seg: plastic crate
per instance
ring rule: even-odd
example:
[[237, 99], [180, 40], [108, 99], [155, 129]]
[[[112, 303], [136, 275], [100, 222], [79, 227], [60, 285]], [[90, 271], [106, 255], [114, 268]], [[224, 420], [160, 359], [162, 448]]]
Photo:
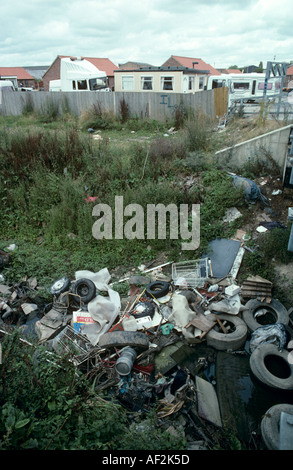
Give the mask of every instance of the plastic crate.
[[175, 285], [179, 285], [191, 287], [203, 287], [205, 283], [209, 276], [209, 258], [203, 258], [201, 259], [188, 261], [176, 263], [173, 263], [172, 268], [172, 278]]

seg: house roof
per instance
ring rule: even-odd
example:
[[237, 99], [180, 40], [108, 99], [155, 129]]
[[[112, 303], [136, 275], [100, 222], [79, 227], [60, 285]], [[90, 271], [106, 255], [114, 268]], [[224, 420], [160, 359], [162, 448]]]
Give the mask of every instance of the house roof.
[[[111, 61], [107, 58], [99, 58], [85, 57], [81, 57], [84, 59], [89, 61], [90, 62], [101, 71], [105, 71], [107, 76], [114, 76], [114, 72], [118, 67]], [[57, 58], [61, 58], [59, 59], [71, 57], [73, 56], [68, 56], [58, 55]]]
[[27, 79], [33, 80], [34, 78], [22, 67], [0, 67], [0, 77], [9, 77], [16, 76], [18, 80], [29, 80]]
[[118, 64], [119, 68], [124, 69], [129, 68], [127, 67], [134, 68], [134, 66], [139, 67], [148, 67], [152, 66], [151, 64], [142, 62], [133, 61], [129, 61], [123, 64]]
[[117, 67], [112, 61], [107, 58], [89, 58], [85, 57], [83, 58], [87, 60], [90, 62], [98, 68], [99, 70], [104, 71], [106, 72], [107, 76], [114, 75], [114, 71], [115, 69], [116, 71]]
[[218, 69], [218, 71], [222, 74], [241, 74], [242, 72], [241, 70], [237, 69]]
[[27, 72], [31, 74], [33, 78], [40, 80], [41, 80], [46, 71], [48, 70], [50, 66], [49, 65], [46, 65], [42, 66], [25, 66], [23, 67]]
[[129, 68], [123, 69], [121, 68], [117, 70], [115, 70], [115, 74], [117, 72], [153, 72], [151, 71], [157, 72], [159, 71], [164, 72], [173, 71], [171, 72], [177, 71], [190, 74], [192, 73], [195, 74], [208, 74], [208, 70], [202, 70], [180, 66], [150, 66], [148, 67], [143, 67], [128, 69]]
[[227, 73], [232, 74], [241, 74], [242, 72], [241, 70], [237, 69], [227, 69]]
[[289, 67], [288, 67], [287, 71], [287, 75], [293, 75], [293, 65]]
[[[220, 75], [220, 72], [213, 67], [209, 64], [208, 64], [201, 59], [199, 58], [192, 58], [188, 57], [176, 56], [172, 55], [171, 58], [178, 62], [179, 65], [181, 65], [185, 67], [197, 69], [202, 70], [208, 70], [210, 75]], [[161, 65], [165, 65], [167, 61]]]

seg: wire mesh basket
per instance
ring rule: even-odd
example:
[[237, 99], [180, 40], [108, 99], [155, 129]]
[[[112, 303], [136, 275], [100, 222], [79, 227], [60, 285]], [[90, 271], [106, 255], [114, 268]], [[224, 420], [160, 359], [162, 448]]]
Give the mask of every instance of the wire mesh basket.
[[202, 258], [202, 259], [186, 261], [177, 263], [173, 263], [172, 268], [172, 278], [175, 285], [180, 285], [190, 287], [203, 287], [205, 283], [209, 276], [209, 258]]
[[78, 333], [70, 326], [68, 324], [62, 331], [59, 335], [54, 338], [54, 348], [59, 354], [66, 353], [70, 353], [72, 357], [72, 360], [75, 365], [80, 365], [86, 361], [97, 357], [100, 351], [100, 348], [94, 348], [90, 342], [85, 336]]

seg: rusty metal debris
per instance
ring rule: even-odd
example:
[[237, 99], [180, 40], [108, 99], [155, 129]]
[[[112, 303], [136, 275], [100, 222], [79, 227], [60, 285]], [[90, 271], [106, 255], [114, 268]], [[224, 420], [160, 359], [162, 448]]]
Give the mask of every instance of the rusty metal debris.
[[[129, 295], [123, 299], [114, 288], [115, 284], [110, 282], [111, 276], [106, 268], [98, 272], [82, 271], [76, 273], [75, 279], [62, 278], [56, 281], [52, 280], [51, 303], [42, 299], [36, 278], [24, 278], [20, 283], [12, 285], [0, 284], [0, 340], [16, 327], [20, 329], [22, 340], [34, 347], [45, 343], [49, 350], [67, 358], [79, 372], [86, 374], [92, 382], [94, 391], [103, 399], [116, 398], [130, 413], [139, 413], [154, 409], [159, 420], [175, 418], [180, 415], [185, 418], [185, 424], [192, 428], [192, 442], [202, 438], [207, 449], [211, 447], [211, 439], [206, 436], [205, 427], [213, 426], [216, 433], [222, 426], [214, 381], [210, 384], [201, 372], [211, 365], [210, 351], [224, 350], [243, 353], [248, 332], [242, 314], [247, 297], [262, 297], [267, 298], [272, 296], [272, 283], [258, 277], [248, 278], [241, 286], [237, 285], [233, 276], [227, 275], [222, 278], [214, 278], [210, 259], [204, 261], [205, 273], [197, 270], [198, 262], [188, 263], [188, 276], [186, 286], [184, 282], [184, 264], [172, 265], [173, 277], [162, 272], [162, 267], [169, 267], [168, 263], [150, 269], [131, 279]], [[196, 350], [200, 346], [207, 347], [206, 354], [201, 350], [192, 367], [181, 366], [180, 361], [173, 358]], [[130, 353], [129, 362], [117, 367], [126, 349]], [[156, 274], [145, 282], [143, 276], [146, 272]], [[78, 279], [82, 288], [78, 290], [74, 288]], [[187, 411], [191, 406], [193, 411], [192, 417]], [[190, 281], [190, 268], [195, 270]], [[199, 282], [193, 280], [197, 275]], [[205, 394], [208, 402], [203, 401]]]

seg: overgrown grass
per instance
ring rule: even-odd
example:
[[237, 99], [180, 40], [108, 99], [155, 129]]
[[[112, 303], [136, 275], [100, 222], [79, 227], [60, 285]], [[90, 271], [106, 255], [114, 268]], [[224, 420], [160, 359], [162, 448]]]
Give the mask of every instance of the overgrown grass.
[[[221, 221], [225, 209], [241, 202], [241, 197], [224, 172], [213, 169], [208, 162], [204, 148], [212, 146], [211, 127], [205, 128], [206, 116], [197, 115], [195, 124], [189, 121], [186, 128], [174, 135], [167, 137], [157, 132], [163, 125], [156, 122], [133, 120], [141, 130], [145, 126], [151, 136], [150, 141], [134, 142], [123, 145], [107, 138], [96, 142], [89, 133], [79, 129], [75, 121], [71, 126], [59, 119], [59, 128], [45, 130], [37, 124], [28, 126], [28, 117], [25, 125], [9, 128], [2, 123], [0, 130], [0, 197], [2, 204], [0, 235], [4, 242], [13, 239], [20, 249], [14, 254], [11, 268], [5, 273], [10, 280], [14, 275], [37, 274], [42, 282], [48, 284], [49, 278], [66, 269], [71, 276], [76, 269], [90, 267], [94, 270], [107, 266], [110, 270], [116, 266], [137, 266], [147, 260], [153, 259], [163, 251], [168, 258], [197, 257], [211, 239], [231, 232], [231, 227], [224, 226]], [[180, 236], [178, 240], [169, 239], [167, 230], [166, 240], [148, 240], [146, 222], [144, 228], [145, 238], [141, 240], [98, 240], [93, 237], [92, 229], [96, 218], [91, 214], [96, 203], [109, 204], [114, 215], [115, 196], [123, 196], [124, 209], [130, 203], [139, 204], [145, 212], [148, 204], [187, 204], [190, 209], [192, 204], [201, 204], [201, 244], [198, 252], [182, 252]], [[187, 190], [182, 182], [187, 175], [196, 173], [199, 177], [199, 183]], [[184, 163], [201, 153], [201, 165], [189, 166]], [[108, 121], [108, 116], [99, 110], [95, 110], [95, 116]], [[47, 261], [36, 263], [39, 257]], [[193, 136], [192, 144], [186, 135]], [[96, 198], [91, 202], [88, 197]], [[130, 124], [130, 118], [124, 125]], [[115, 228], [113, 219], [113, 235]], [[197, 145], [195, 138], [198, 133]]]
[[184, 449], [185, 441], [183, 436], [175, 437], [158, 426], [154, 413], [146, 418], [145, 424], [151, 431], [150, 435], [138, 432], [133, 434], [126, 410], [116, 400], [107, 401], [95, 391], [93, 379], [87, 374], [83, 374], [68, 360], [70, 355], [65, 353], [60, 356], [44, 346], [32, 346], [20, 341], [19, 332], [15, 330], [12, 334], [5, 337], [2, 345], [3, 351], [0, 374], [0, 450], [103, 450]]
[[[199, 258], [209, 242], [217, 237], [231, 237], [240, 226], [241, 218], [230, 224], [222, 221], [227, 208], [235, 206], [245, 210], [246, 204], [242, 192], [233, 188], [232, 179], [224, 172], [211, 165], [209, 155], [218, 144], [218, 136], [213, 131], [213, 123], [205, 116], [198, 114], [195, 120], [183, 113], [176, 116], [179, 133], [165, 138], [165, 125], [152, 121], [127, 118], [123, 123], [98, 109], [78, 121], [68, 115], [54, 116], [54, 108], [43, 117], [31, 114], [28, 106], [26, 115], [15, 119], [0, 117], [0, 198], [1, 202], [0, 249], [4, 249], [13, 241], [18, 247], [11, 254], [11, 262], [2, 272], [7, 283], [19, 282], [25, 276], [36, 276], [44, 300], [53, 281], [63, 276], [74, 277], [75, 270], [86, 269], [96, 272], [105, 267], [116, 272], [112, 280], [119, 280], [121, 274], [158, 257], [163, 251], [167, 260], [180, 261]], [[117, 404], [107, 403], [96, 396], [87, 378], [80, 378], [61, 357], [50, 356], [50, 363], [40, 351], [37, 357], [24, 345], [20, 348], [16, 334], [5, 341], [3, 359], [0, 372], [1, 409], [0, 420], [0, 450], [25, 449], [134, 449], [183, 449], [184, 442], [158, 430], [150, 416], [146, 425], [151, 431], [151, 436], [130, 427], [125, 412]], [[124, 207], [132, 203], [138, 204], [145, 210], [148, 204], [187, 204], [190, 209], [193, 204], [200, 204], [200, 246], [198, 250], [182, 251], [181, 240], [137, 239], [95, 239], [91, 230], [95, 221], [91, 211], [96, 203], [108, 204], [114, 213], [115, 196], [123, 196]], [[271, 257], [276, 255], [276, 248], [281, 261], [289, 260], [285, 248], [288, 241], [288, 231], [271, 231], [247, 262], [250, 272], [267, 277]], [[149, 140], [124, 143], [123, 139], [132, 130], [146, 134]], [[107, 133], [108, 137], [96, 142], [87, 131], [89, 126]], [[189, 176], [196, 179], [190, 187], [184, 184]], [[230, 447], [239, 448], [238, 441]]]

